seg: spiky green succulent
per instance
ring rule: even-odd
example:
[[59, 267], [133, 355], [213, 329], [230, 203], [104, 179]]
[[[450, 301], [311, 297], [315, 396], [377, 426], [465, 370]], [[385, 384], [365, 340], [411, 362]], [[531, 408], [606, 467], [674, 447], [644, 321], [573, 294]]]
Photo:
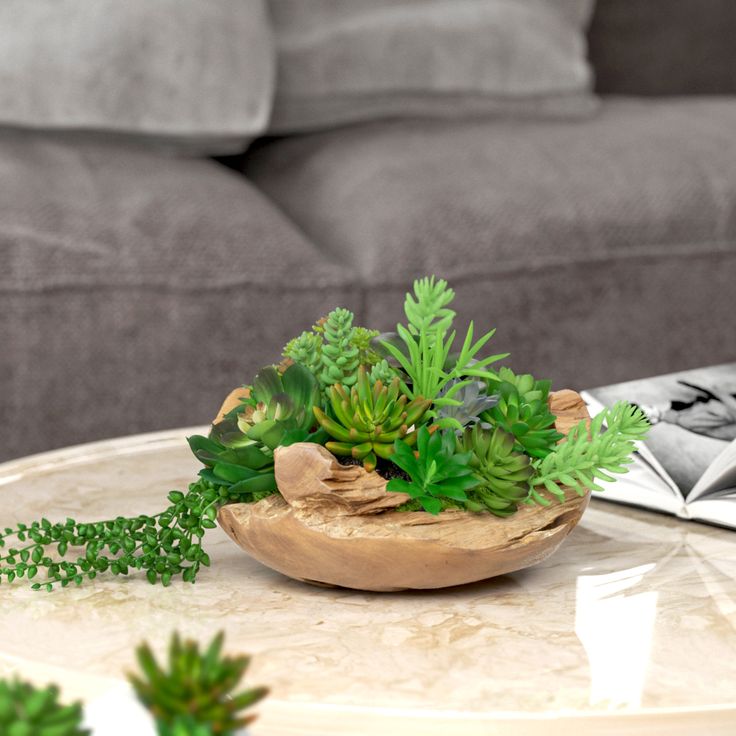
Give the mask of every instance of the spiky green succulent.
[[412, 398], [418, 395], [428, 398], [437, 407], [456, 405], [454, 395], [464, 386], [478, 379], [491, 379], [494, 375], [487, 369], [491, 364], [505, 358], [508, 354], [499, 354], [479, 358], [480, 353], [494, 334], [495, 330], [490, 331], [474, 342], [474, 322], [470, 322], [459, 352], [454, 354], [453, 349], [457, 332], [450, 330], [456, 313], [447, 307], [454, 298], [454, 293], [443, 279], [436, 281], [433, 277], [414, 281], [414, 295], [407, 293], [404, 308], [409, 326], [397, 324], [397, 334], [387, 333], [376, 338], [380, 352], [395, 361], [402, 370], [406, 380], [402, 380], [402, 391]]
[[342, 384], [336, 383], [330, 388], [329, 399], [334, 418], [329, 416], [318, 406], [313, 407], [314, 414], [321, 426], [335, 440], [326, 443], [326, 448], [338, 456], [347, 456], [362, 460], [365, 468], [370, 471], [375, 469], [378, 457], [388, 459], [394, 454], [394, 441], [402, 439], [411, 446], [416, 440], [416, 430], [412, 427], [419, 422], [428, 410], [431, 402], [420, 396], [409, 402], [407, 396], [400, 391], [400, 381], [395, 377], [388, 387], [377, 381], [372, 387], [365, 367], [361, 366], [358, 371], [356, 385], [348, 392]]
[[12, 681], [0, 680], [0, 733], [4, 736], [89, 736], [90, 731], [82, 728], [83, 713], [81, 704], [77, 703], [66, 705], [59, 704], [59, 691], [57, 687], [36, 688], [32, 684], [16, 679]]
[[421, 426], [417, 434], [417, 455], [403, 440], [397, 440], [394, 447], [395, 451], [391, 458], [392, 462], [406, 472], [409, 477], [409, 481], [399, 478], [392, 478], [386, 486], [388, 491], [406, 493], [426, 511], [433, 514], [438, 514], [448, 500], [455, 505], [462, 504], [468, 500], [466, 492], [480, 483], [479, 479], [474, 476], [473, 469], [468, 465], [471, 453], [457, 454], [453, 453], [455, 442], [453, 438], [449, 446], [449, 452], [440, 432], [431, 433], [426, 426]]
[[514, 436], [518, 448], [534, 458], [543, 458], [551, 452], [563, 435], [555, 429], [555, 417], [549, 409], [550, 381], [536, 380], [529, 374], [516, 375], [510, 368], [502, 367], [497, 374], [497, 379], [489, 381], [489, 391], [498, 394], [498, 401], [495, 406], [481, 413], [481, 419], [503, 429]]
[[509, 516], [517, 510], [517, 504], [528, 497], [534, 469], [528, 456], [514, 448], [516, 444], [513, 436], [498, 426], [492, 430], [484, 429], [477, 424], [471, 428], [467, 428], [458, 441], [458, 451], [471, 453], [469, 463], [480, 483], [472, 492], [466, 505], [468, 509], [478, 511], [486, 509], [498, 516]]
[[268, 691], [261, 687], [235, 692], [250, 663], [248, 656], [229, 657], [221, 655], [224, 636], [220, 631], [204, 652], [200, 652], [199, 645], [193, 641], [182, 642], [178, 634], [174, 634], [169, 645], [168, 668], [160, 666], [147, 643], [137, 648], [137, 658], [142, 673], [128, 676], [138, 698], [155, 719], [159, 736], [231, 736], [254, 720], [255, 716], [245, 716], [243, 712], [264, 697]]

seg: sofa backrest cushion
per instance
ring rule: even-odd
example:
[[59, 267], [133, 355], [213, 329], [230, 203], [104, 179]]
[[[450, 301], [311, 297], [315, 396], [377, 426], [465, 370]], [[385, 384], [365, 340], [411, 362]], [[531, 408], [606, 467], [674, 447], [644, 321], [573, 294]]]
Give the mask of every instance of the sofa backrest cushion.
[[276, 36], [278, 60], [277, 89], [271, 128], [272, 133], [289, 133], [344, 123], [400, 115], [543, 114], [564, 116], [586, 114], [596, 108], [589, 90], [591, 75], [586, 59], [585, 30], [594, 2], [586, 0], [269, 0]]
[[62, 131], [102, 131], [124, 135], [135, 134], [184, 150], [212, 153], [242, 150], [246, 140], [264, 132], [270, 112], [275, 72], [274, 48], [265, 0], [3, 0], [0, 4], [0, 126]]
[[647, 95], [736, 94], [736, 0], [597, 0], [589, 34], [590, 56], [596, 75], [596, 90], [602, 94]]

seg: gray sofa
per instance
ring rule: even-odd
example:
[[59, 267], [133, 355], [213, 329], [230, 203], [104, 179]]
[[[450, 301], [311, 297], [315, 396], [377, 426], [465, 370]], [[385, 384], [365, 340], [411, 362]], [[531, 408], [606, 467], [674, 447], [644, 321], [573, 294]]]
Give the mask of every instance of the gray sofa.
[[0, 458], [7, 458], [88, 440], [208, 421], [225, 393], [277, 358], [283, 343], [338, 304], [355, 310], [359, 323], [388, 329], [400, 318], [403, 295], [414, 277], [432, 272], [451, 280], [462, 320], [474, 318], [480, 327], [498, 326], [495, 348], [512, 353], [511, 364], [575, 389], [736, 358], [736, 54], [731, 43], [736, 27], [736, 8], [730, 0], [649, 0], [645, 3], [601, 0], [589, 31], [590, 51], [603, 101], [599, 115], [575, 122], [480, 119], [462, 121], [403, 119], [351, 125], [313, 134], [260, 140], [244, 155], [221, 161], [167, 157], [128, 143], [9, 131], [0, 135]]

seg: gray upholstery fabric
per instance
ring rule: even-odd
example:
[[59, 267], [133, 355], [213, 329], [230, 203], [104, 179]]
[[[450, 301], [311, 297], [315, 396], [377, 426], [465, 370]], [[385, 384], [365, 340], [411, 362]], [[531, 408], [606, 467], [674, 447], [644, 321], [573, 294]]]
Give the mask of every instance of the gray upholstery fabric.
[[319, 129], [342, 123], [410, 115], [424, 115], [460, 118], [478, 114], [511, 115], [578, 116], [593, 113], [596, 103], [590, 92], [590, 70], [586, 60], [584, 31], [592, 9], [591, 0], [374, 0], [269, 0], [274, 24], [278, 56], [278, 80], [270, 131], [280, 133]]
[[273, 41], [264, 0], [6, 0], [0, 3], [0, 125], [41, 129], [101, 130], [146, 137], [154, 143], [213, 153], [244, 150], [246, 140], [264, 132], [270, 112], [274, 86], [275, 64]]
[[364, 322], [389, 329], [401, 315], [401, 299], [413, 276], [435, 272], [456, 284], [462, 317], [475, 317], [479, 327], [499, 326], [495, 348], [512, 352], [513, 365], [579, 388], [736, 358], [733, 324], [736, 298], [736, 99], [647, 102], [613, 99], [606, 102], [599, 117], [579, 123], [406, 121], [368, 125], [267, 143], [246, 157], [245, 171], [332, 259], [357, 270], [367, 291]]
[[290, 338], [337, 304], [357, 306], [349, 273], [326, 258], [239, 175], [213, 162], [156, 157], [146, 150], [123, 146], [75, 145], [31, 134], [0, 136], [0, 415], [2, 422], [0, 457], [4, 458], [83, 441], [210, 420], [228, 390], [249, 380], [260, 366], [278, 360], [280, 347]]
[[728, 0], [597, 0], [589, 35], [590, 58], [595, 70], [597, 92], [604, 94], [651, 95], [712, 94], [736, 94], [736, 1]]

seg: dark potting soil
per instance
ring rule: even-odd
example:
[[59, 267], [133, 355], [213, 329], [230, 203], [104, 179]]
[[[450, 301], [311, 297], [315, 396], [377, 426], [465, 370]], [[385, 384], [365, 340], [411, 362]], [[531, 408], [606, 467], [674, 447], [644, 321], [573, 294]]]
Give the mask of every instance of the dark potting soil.
[[[382, 477], [387, 480], [397, 478], [409, 481], [410, 479], [407, 473], [390, 461], [379, 458], [377, 463], [376, 472]], [[351, 457], [340, 457], [338, 459], [341, 465], [362, 465], [362, 461]]]

